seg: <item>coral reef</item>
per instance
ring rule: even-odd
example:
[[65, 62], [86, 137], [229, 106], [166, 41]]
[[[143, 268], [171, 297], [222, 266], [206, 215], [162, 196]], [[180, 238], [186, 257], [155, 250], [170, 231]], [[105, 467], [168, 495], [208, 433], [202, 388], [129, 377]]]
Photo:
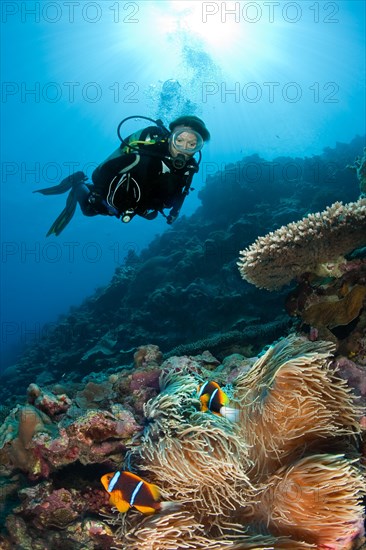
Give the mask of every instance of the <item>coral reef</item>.
[[366, 321], [366, 261], [364, 257], [356, 260], [350, 259], [344, 264], [341, 273], [330, 277], [307, 277], [294, 291], [290, 293], [286, 301], [286, 308], [289, 314], [297, 318], [300, 325], [300, 329], [312, 339], [324, 339], [332, 341], [336, 344], [338, 354], [345, 355], [363, 365], [366, 365], [366, 343], [365, 339]]
[[[125, 550], [200, 548], [245, 550], [327, 548], [337, 550], [354, 548], [363, 537], [361, 500], [363, 483], [358, 464], [357, 440], [360, 429], [358, 409], [346, 382], [339, 378], [331, 365], [335, 345], [331, 342], [312, 342], [303, 337], [293, 334], [274, 343], [260, 357], [247, 359], [239, 354], [228, 356], [222, 363], [207, 351], [197, 356], [170, 357], [161, 363], [161, 353], [157, 347], [141, 346], [133, 373], [127, 369], [87, 377], [84, 382], [65, 393], [53, 394], [52, 389], [31, 385], [27, 393], [30, 403], [12, 410], [1, 427], [1, 473], [6, 489], [4, 514], [6, 529], [0, 539], [3, 548], [33, 548], [36, 543], [48, 548], [103, 549], [115, 548]], [[103, 474], [118, 469], [130, 469], [160, 487], [163, 500], [176, 504], [171, 509], [146, 518], [134, 510], [124, 514], [115, 513], [100, 480]], [[197, 387], [208, 378], [225, 383], [224, 390], [240, 411], [238, 423], [201, 410]], [[18, 459], [19, 441], [26, 459]]]
[[71, 405], [71, 401], [68, 396], [64, 394], [56, 395], [49, 392], [43, 390], [37, 385], [33, 383], [29, 386], [27, 391], [28, 397], [28, 402], [38, 409], [46, 414], [50, 417], [53, 418], [66, 412]]
[[240, 252], [239, 270], [243, 278], [259, 287], [269, 290], [276, 290], [289, 283], [295, 278], [307, 273], [317, 273], [320, 265], [337, 259], [341, 254], [345, 255], [366, 244], [366, 199], [360, 197], [358, 201], [344, 205], [338, 201], [322, 212], [309, 215], [298, 222], [292, 222], [263, 237], [259, 237], [251, 246]]
[[362, 195], [366, 195], [366, 148], [364, 148], [363, 156], [361, 157], [357, 157], [353, 165], [350, 165], [347, 167], [355, 171], [360, 184], [360, 191]]
[[42, 460], [31, 449], [33, 438], [45, 431], [48, 435], [52, 420], [29, 404], [24, 406], [18, 406], [12, 410], [5, 420], [0, 429], [0, 455], [2, 466], [13, 466], [23, 471], [31, 473], [35, 478], [44, 471]]
[[[307, 158], [279, 157], [270, 162], [257, 155], [248, 156], [232, 164], [209, 163], [196, 177], [201, 205], [189, 218], [182, 215], [170, 229], [155, 238], [144, 251], [131, 250], [125, 259], [122, 250], [116, 249], [116, 271], [110, 283], [60, 319], [58, 323], [44, 331], [44, 337], [30, 345], [19, 361], [1, 374], [0, 403], [12, 407], [22, 400], [27, 387], [33, 382], [41, 386], [62, 381], [67, 384], [80, 382], [87, 374], [132, 364], [134, 354], [141, 344], [150, 342], [158, 346], [165, 355], [199, 354], [209, 348], [220, 360], [233, 353], [254, 356], [266, 343], [283, 335], [294, 324], [282, 309], [286, 292], [269, 293], [243, 282], [236, 267], [238, 250], [247, 247], [260, 235], [265, 235], [283, 225], [300, 219], [310, 212], [321, 211], [332, 202], [341, 201], [345, 204], [357, 200], [359, 187], [356, 173], [347, 168], [364, 148], [364, 138], [358, 136], [349, 144], [338, 143], [318, 156]], [[206, 180], [202, 187], [201, 176]]]
[[[181, 510], [165, 517], [154, 517], [142, 521], [138, 515], [132, 515], [122, 523], [120, 535], [128, 548], [182, 548], [186, 547], [231, 548], [269, 548], [347, 548], [362, 530], [362, 510], [360, 499], [366, 487], [355, 461], [356, 437], [360, 430], [356, 406], [348, 388], [335, 374], [329, 365], [335, 345], [325, 342], [311, 342], [302, 337], [293, 335], [275, 344], [253, 364], [249, 372], [239, 375], [234, 382], [234, 395], [241, 409], [239, 424], [233, 424], [223, 418], [197, 412], [195, 404], [198, 395], [193, 392], [198, 379], [192, 373], [162, 372], [161, 393], [146, 405], [145, 412], [148, 422], [138, 446], [133, 449], [128, 462], [134, 464], [160, 486], [165, 498], [181, 503]], [[185, 531], [188, 522], [195, 526], [193, 535]]]
[[78, 417], [74, 420], [65, 415], [57, 422], [51, 422], [51, 419], [30, 405], [19, 407], [13, 410], [5, 420], [1, 428], [0, 453], [1, 462], [7, 469], [9, 473], [19, 469], [33, 479], [48, 477], [55, 470], [78, 461], [83, 464], [90, 464], [99, 463], [107, 460], [111, 463], [118, 464], [120, 455], [126, 448], [126, 444], [140, 427], [131, 412], [124, 409], [121, 405], [115, 404], [110, 411], [91, 409], [82, 412], [79, 408], [75, 407], [73, 414]]
[[[203, 204], [190, 219], [182, 217], [172, 229], [157, 238], [139, 256], [132, 251], [117, 270], [110, 284], [62, 319], [53, 331], [30, 347], [19, 362], [3, 374], [0, 390], [0, 486], [3, 497], [0, 510], [5, 523], [0, 535], [1, 549], [158, 550], [193, 548], [244, 550], [355, 550], [365, 543], [361, 500], [366, 491], [361, 466], [366, 465], [365, 420], [361, 407], [365, 405], [366, 327], [365, 297], [366, 265], [362, 251], [344, 256], [364, 238], [365, 199], [357, 200], [356, 177], [346, 167], [361, 148], [361, 137], [348, 146], [340, 144], [311, 159], [279, 158], [270, 163], [255, 155], [217, 171], [199, 194]], [[290, 261], [287, 267], [260, 266], [272, 286], [298, 277], [300, 284], [286, 301], [287, 315], [282, 309], [285, 293], [267, 293], [243, 282], [235, 265], [238, 248], [290, 222], [292, 228], [314, 224], [319, 231], [312, 253], [302, 237], [289, 255], [278, 253], [273, 262]], [[123, 468], [160, 487], [162, 499], [173, 506], [148, 518], [134, 510], [120, 515], [112, 506], [100, 479], [106, 474]], [[216, 380], [239, 412], [237, 422], [201, 410], [197, 387], [208, 380]], [[324, 224], [318, 216], [301, 219], [311, 211], [323, 210], [330, 201], [342, 201], [325, 210], [332, 223]], [[348, 230], [356, 218], [358, 234]], [[286, 235], [280, 245], [286, 249], [288, 240]], [[320, 242], [325, 233], [329, 243]]]

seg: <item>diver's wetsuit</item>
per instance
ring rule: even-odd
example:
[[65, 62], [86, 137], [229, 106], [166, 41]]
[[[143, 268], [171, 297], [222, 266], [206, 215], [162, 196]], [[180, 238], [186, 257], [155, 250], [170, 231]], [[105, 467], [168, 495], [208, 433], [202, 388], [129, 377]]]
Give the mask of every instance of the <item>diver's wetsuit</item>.
[[[178, 215], [189, 189], [193, 176], [198, 170], [198, 165], [194, 158], [189, 158], [184, 167], [180, 169], [174, 167], [170, 158], [167, 140], [151, 144], [140, 145], [140, 151], [132, 152], [125, 152], [126, 147], [122, 145], [103, 163], [96, 168], [92, 175], [93, 186], [83, 184], [75, 188], [76, 197], [84, 214], [88, 216], [93, 216], [99, 214], [121, 216], [127, 211], [133, 211], [133, 215], [137, 214], [151, 219], [165, 208], [171, 208], [167, 221], [174, 221]], [[140, 141], [159, 137], [159, 128], [150, 127], [143, 130], [139, 137]]]
[[[147, 128], [132, 135], [104, 162], [95, 169], [92, 175], [92, 184], [86, 184], [87, 176], [80, 171], [67, 177], [57, 186], [33, 191], [46, 195], [52, 195], [69, 192], [65, 207], [48, 231], [47, 236], [60, 234], [72, 218], [78, 202], [85, 216], [94, 216], [100, 214], [121, 217], [124, 222], [130, 221], [136, 214], [147, 219], [154, 219], [160, 211], [167, 219], [167, 223], [172, 223], [177, 217], [187, 194], [194, 174], [198, 171], [198, 164], [193, 157], [189, 157], [181, 168], [174, 167], [175, 159], [171, 158], [166, 134], [162, 128], [153, 126]], [[167, 217], [162, 210], [166, 208], [172, 209]], [[134, 144], [138, 142], [138, 149]]]

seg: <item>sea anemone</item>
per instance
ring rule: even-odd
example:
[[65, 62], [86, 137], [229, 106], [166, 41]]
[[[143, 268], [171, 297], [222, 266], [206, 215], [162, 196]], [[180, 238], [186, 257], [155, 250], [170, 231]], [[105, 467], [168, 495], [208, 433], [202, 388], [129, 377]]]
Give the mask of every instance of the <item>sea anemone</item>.
[[271, 533], [286, 534], [297, 540], [305, 540], [318, 546], [342, 550], [359, 531], [361, 518], [359, 504], [355, 496], [360, 490], [360, 476], [353, 462], [342, 455], [325, 455], [313, 455], [302, 459], [289, 466], [284, 466], [268, 479], [268, 486], [263, 494], [260, 509]]
[[313, 449], [316, 451], [324, 445], [328, 450], [330, 445], [336, 447], [340, 436], [354, 435], [360, 431], [355, 400], [345, 382], [336, 376], [335, 372], [329, 366], [335, 346], [330, 342], [313, 342], [295, 335], [291, 335], [270, 347], [254, 364], [249, 372], [236, 379], [236, 395], [242, 410], [240, 426], [243, 439], [248, 443], [249, 457], [254, 465], [254, 470], [259, 479], [263, 475], [308, 453]]
[[311, 342], [294, 334], [274, 344], [255, 362], [250, 371], [234, 380], [234, 400], [240, 408], [240, 419], [235, 423], [214, 414], [200, 412], [197, 391], [198, 374], [163, 370], [160, 394], [145, 405], [146, 428], [129, 455], [129, 463], [161, 488], [162, 497], [178, 504], [174, 512], [146, 518], [133, 514], [123, 521], [120, 531], [121, 540], [132, 550], [154, 550], [195, 548], [243, 550], [326, 548], [337, 550], [347, 548], [352, 538], [362, 533], [362, 513], [361, 500], [366, 488], [356, 460], [356, 440], [360, 429], [357, 419], [358, 412], [349, 389], [330, 367], [334, 344], [327, 342]]
[[[218, 515], [226, 516], [239, 506], [250, 506], [253, 499], [253, 489], [245, 472], [249, 468], [247, 444], [239, 436], [238, 426], [225, 418], [197, 411], [198, 403], [196, 390], [198, 381], [190, 374], [164, 374], [162, 381], [162, 392], [154, 399], [149, 401], [145, 409], [148, 426], [135, 453], [139, 455], [139, 469], [151, 471], [164, 491], [168, 491], [170, 498], [174, 493], [174, 500], [194, 503], [195, 510], [212, 517], [210, 521], [214, 521]], [[240, 491], [234, 492], [232, 487], [240, 487]]]

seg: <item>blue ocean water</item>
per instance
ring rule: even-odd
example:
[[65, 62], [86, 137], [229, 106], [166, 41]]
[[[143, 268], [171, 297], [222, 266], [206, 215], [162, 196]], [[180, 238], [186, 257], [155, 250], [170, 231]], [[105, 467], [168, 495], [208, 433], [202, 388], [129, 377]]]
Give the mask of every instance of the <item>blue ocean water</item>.
[[[129, 250], [141, 251], [154, 236], [170, 229], [162, 217], [152, 222], [136, 219], [128, 225], [103, 217], [85, 218], [79, 211], [59, 238], [45, 238], [47, 230], [64, 206], [65, 196], [47, 197], [31, 193], [34, 189], [54, 185], [71, 172], [82, 169], [88, 174], [118, 146], [116, 127], [124, 116], [140, 115], [162, 118], [167, 125], [177, 115], [192, 113], [204, 119], [212, 136], [193, 186], [198, 190], [203, 187], [207, 175], [244, 156], [256, 153], [269, 160], [281, 155], [302, 157], [320, 154], [323, 149], [365, 133], [365, 3], [358, 0], [330, 2], [238, 2], [150, 1], [132, 2], [104, 1], [57, 2], [5, 1], [1, 4], [2, 129], [1, 150], [1, 229], [2, 251], [1, 302], [2, 367], [12, 364], [22, 346], [46, 333], [58, 317], [79, 304], [97, 288], [107, 283]], [[182, 214], [191, 215], [200, 203], [195, 192], [185, 202]], [[141, 121], [132, 121], [127, 132], [141, 128]]]

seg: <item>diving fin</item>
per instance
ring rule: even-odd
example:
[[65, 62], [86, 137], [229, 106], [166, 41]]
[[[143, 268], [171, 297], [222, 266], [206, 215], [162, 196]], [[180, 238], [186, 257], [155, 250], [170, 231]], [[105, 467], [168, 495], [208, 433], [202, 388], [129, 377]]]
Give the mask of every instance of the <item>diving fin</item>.
[[54, 222], [47, 233], [47, 237], [53, 234], [53, 235], [58, 236], [68, 224], [71, 220], [75, 212], [77, 204], [77, 200], [75, 192], [72, 189], [69, 194], [67, 199], [65, 208]]
[[87, 176], [81, 171], [79, 171], [63, 179], [60, 184], [52, 187], [36, 190], [32, 193], [40, 193], [44, 195], [53, 195], [62, 194], [68, 191], [73, 187], [80, 184], [85, 182], [87, 180]]

